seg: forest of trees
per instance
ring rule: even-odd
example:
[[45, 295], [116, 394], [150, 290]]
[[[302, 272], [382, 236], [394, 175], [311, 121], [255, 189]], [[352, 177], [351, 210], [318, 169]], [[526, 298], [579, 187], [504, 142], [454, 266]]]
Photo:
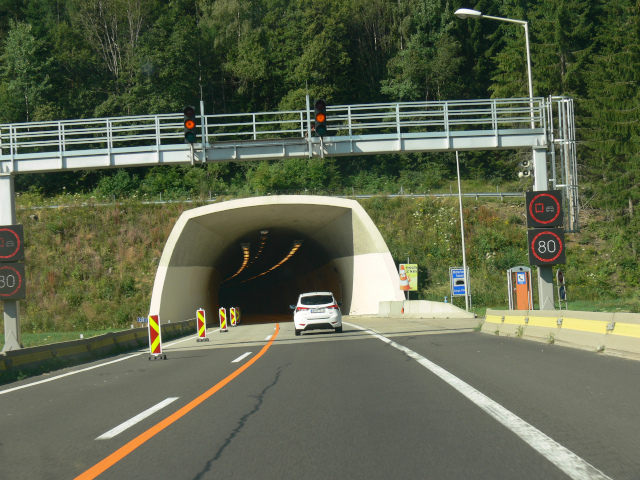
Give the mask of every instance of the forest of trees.
[[[530, 21], [534, 96], [563, 95], [575, 98], [581, 197], [587, 205], [606, 209], [627, 222], [638, 222], [632, 211], [640, 199], [640, 0], [480, 0], [472, 4], [457, 0], [0, 0], [0, 123], [176, 112], [203, 99], [207, 114], [303, 109], [305, 94], [337, 104], [408, 100], [438, 100], [528, 97], [524, 29], [511, 23], [489, 20], [459, 19], [453, 14], [457, 8], [473, 8], [489, 15]], [[174, 167], [19, 176], [16, 189], [54, 195], [63, 184], [69, 191], [118, 190], [122, 193], [174, 188], [191, 194], [224, 189], [235, 184], [261, 185], [266, 189], [373, 187], [404, 179], [407, 184], [418, 185], [455, 175], [450, 155], [418, 154], [306, 162], [287, 161], [206, 166], [193, 173], [191, 167]], [[463, 176], [494, 182], [513, 179], [517, 170], [513, 152], [468, 154]]]

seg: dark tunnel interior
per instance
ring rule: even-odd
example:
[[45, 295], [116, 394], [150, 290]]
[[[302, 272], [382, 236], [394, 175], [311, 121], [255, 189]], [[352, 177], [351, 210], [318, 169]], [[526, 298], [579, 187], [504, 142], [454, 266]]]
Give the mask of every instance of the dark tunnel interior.
[[240, 238], [225, 251], [215, 266], [221, 275], [221, 284], [212, 288], [218, 288], [217, 299], [219, 306], [232, 307], [239, 307], [244, 314], [291, 314], [290, 305], [295, 304], [300, 293], [315, 291], [332, 291], [338, 302], [342, 302], [342, 291], [339, 274], [326, 250], [317, 242], [311, 238], [293, 230], [284, 228], [264, 228]]

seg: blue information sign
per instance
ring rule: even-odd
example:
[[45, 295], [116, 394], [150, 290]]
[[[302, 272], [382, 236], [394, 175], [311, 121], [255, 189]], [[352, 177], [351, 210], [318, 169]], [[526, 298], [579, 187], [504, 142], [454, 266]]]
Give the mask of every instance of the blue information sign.
[[451, 275], [452, 287], [452, 296], [466, 296], [466, 288], [464, 272], [464, 268], [450, 268]]

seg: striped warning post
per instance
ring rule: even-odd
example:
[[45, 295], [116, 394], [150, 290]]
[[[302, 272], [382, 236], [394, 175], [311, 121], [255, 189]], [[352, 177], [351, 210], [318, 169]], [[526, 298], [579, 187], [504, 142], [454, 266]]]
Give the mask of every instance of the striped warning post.
[[230, 316], [231, 326], [233, 327], [237, 326], [236, 319], [236, 309], [235, 307], [231, 307], [230, 310]]
[[226, 332], [228, 331], [227, 326], [226, 312], [226, 308], [222, 307], [219, 309], [220, 327], [220, 331], [222, 332]]
[[204, 309], [198, 309], [196, 317], [197, 319], [197, 329], [198, 337], [197, 342], [205, 341], [209, 341], [209, 338], [206, 337], [206, 315]]
[[150, 356], [149, 359], [166, 358], [166, 355], [162, 355], [162, 346], [161, 335], [160, 320], [159, 315], [149, 315], [148, 329], [149, 333]]

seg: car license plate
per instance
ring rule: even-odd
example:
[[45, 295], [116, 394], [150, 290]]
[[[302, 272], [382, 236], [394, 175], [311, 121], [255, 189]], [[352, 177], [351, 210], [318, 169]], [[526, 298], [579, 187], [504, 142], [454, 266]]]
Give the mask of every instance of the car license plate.
[[325, 309], [323, 308], [317, 308], [315, 309], [311, 309], [311, 313], [324, 313], [325, 311]]

